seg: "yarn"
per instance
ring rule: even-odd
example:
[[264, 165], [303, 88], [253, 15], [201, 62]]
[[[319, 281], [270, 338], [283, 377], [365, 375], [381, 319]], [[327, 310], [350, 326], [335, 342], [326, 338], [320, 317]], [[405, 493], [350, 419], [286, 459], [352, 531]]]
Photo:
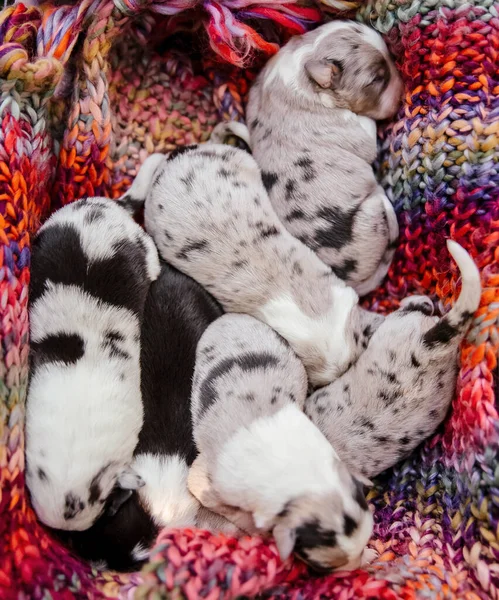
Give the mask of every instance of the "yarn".
[[[69, 5], [38, 8], [17, 3], [0, 13], [0, 318], [0, 598], [130, 598], [231, 598], [256, 596], [280, 599], [355, 598], [412, 599], [421, 597], [473, 600], [499, 597], [499, 472], [497, 460], [499, 421], [496, 403], [499, 339], [499, 188], [497, 155], [499, 131], [499, 12], [493, 0], [423, 0], [358, 2], [327, 0], [325, 9], [342, 15], [359, 6], [357, 16], [384, 34], [399, 64], [405, 83], [405, 100], [396, 120], [381, 130], [380, 177], [400, 219], [400, 242], [386, 282], [365, 301], [365, 305], [381, 312], [392, 310], [407, 294], [428, 293], [445, 311], [459, 294], [459, 276], [445, 249], [444, 238], [453, 237], [471, 253], [480, 269], [483, 287], [481, 305], [461, 349], [457, 388], [450, 414], [437, 434], [404, 462], [378, 477], [368, 496], [375, 518], [371, 565], [354, 572], [313, 578], [297, 559], [280, 562], [273, 542], [258, 538], [238, 540], [194, 530], [162, 531], [150, 561], [141, 572], [125, 575], [93, 569], [64, 550], [37, 522], [24, 486], [24, 405], [27, 381], [28, 339], [27, 291], [29, 282], [30, 236], [51, 211], [83, 195], [98, 194], [116, 197], [124, 191], [147, 154], [206, 139], [217, 120], [244, 119], [245, 98], [258, 66], [292, 34], [301, 32], [322, 18], [317, 7], [285, 2], [161, 0], [85, 0]], [[190, 30], [204, 56], [196, 62], [174, 50], [157, 53], [151, 42], [177, 30]]]

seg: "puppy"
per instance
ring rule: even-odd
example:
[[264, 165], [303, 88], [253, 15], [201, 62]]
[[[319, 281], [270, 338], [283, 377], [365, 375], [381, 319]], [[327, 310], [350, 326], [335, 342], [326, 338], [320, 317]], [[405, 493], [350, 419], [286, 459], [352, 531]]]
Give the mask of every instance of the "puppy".
[[43, 523], [51, 527], [68, 530], [82, 530], [90, 527], [103, 510], [108, 496], [117, 481], [126, 489], [135, 489], [144, 483], [129, 466], [142, 424], [143, 413], [140, 389], [140, 324], [149, 287], [159, 274], [159, 259], [153, 241], [115, 202], [102, 198], [86, 198], [60, 209], [44, 224], [33, 243], [30, 294], [31, 373], [27, 401], [26, 434], [27, 482], [35, 512]]
[[392, 259], [398, 234], [398, 223], [393, 207], [376, 180], [372, 168], [377, 153], [376, 120], [394, 116], [401, 98], [403, 84], [381, 36], [369, 27], [350, 21], [334, 21], [293, 39], [272, 58], [260, 74], [250, 92], [247, 110], [248, 134], [240, 123], [215, 128], [212, 141], [220, 141], [228, 129], [243, 138], [251, 148], [255, 159], [261, 168], [263, 180], [275, 211], [286, 228], [315, 252], [342, 279], [362, 296], [378, 286], [386, 274]]
[[324, 385], [339, 376], [360, 353], [365, 340], [362, 335], [367, 325], [374, 329], [380, 318], [358, 308], [358, 295], [334, 275], [314, 253], [285, 230], [272, 209], [257, 164], [247, 152], [226, 146], [210, 145], [185, 148], [166, 159], [160, 155], [152, 155], [144, 164], [129, 193], [121, 203], [133, 212], [145, 202], [144, 216], [146, 229], [152, 235], [163, 258], [195, 279], [214, 295], [226, 311], [247, 313], [268, 324], [287, 340], [304, 363], [312, 385]]
[[199, 524], [207, 525], [233, 533], [237, 530], [224, 520], [215, 523], [212, 516], [200, 510], [200, 505], [187, 489], [188, 469], [197, 454], [193, 438], [190, 411], [191, 386], [197, 343], [207, 326], [222, 314], [222, 308], [201, 286], [169, 265], [163, 263], [159, 277], [151, 286], [146, 302], [141, 334], [141, 387], [144, 410], [144, 422], [135, 451], [132, 466], [146, 484], [139, 490], [132, 492], [115, 489], [112, 493], [105, 512], [90, 529], [83, 532], [73, 532], [63, 539], [82, 557], [111, 569], [120, 571], [137, 570], [146, 559], [161, 527], [193, 527]]
[[189, 485], [194, 494], [204, 490], [198, 478], [204, 474], [210, 508], [216, 508], [218, 500], [224, 516], [246, 517], [247, 521], [236, 520], [239, 527], [262, 532], [272, 531], [281, 557], [285, 560], [293, 550], [312, 567], [320, 571], [335, 568], [354, 568], [360, 564], [360, 559], [372, 531], [373, 522], [359, 482], [352, 477], [327, 440], [302, 412], [307, 388], [307, 379], [303, 365], [284, 340], [265, 324], [247, 315], [228, 314], [215, 321], [206, 331], [198, 345], [191, 406], [194, 426], [194, 438], [200, 454], [193, 466], [197, 482], [189, 475]]
[[454, 395], [457, 370], [457, 357], [458, 347], [480, 302], [481, 290], [479, 272], [468, 253], [454, 241], [447, 241], [447, 247], [459, 267], [462, 277], [462, 291], [454, 307], [442, 318], [432, 317], [433, 306], [429, 298], [418, 296], [406, 298], [398, 310], [388, 316], [373, 335], [366, 350], [352, 368], [333, 384], [314, 393], [306, 401], [305, 412], [334, 446], [340, 456], [350, 468], [359, 470], [369, 478], [390, 467], [410, 453], [416, 446], [433, 433], [444, 418]]

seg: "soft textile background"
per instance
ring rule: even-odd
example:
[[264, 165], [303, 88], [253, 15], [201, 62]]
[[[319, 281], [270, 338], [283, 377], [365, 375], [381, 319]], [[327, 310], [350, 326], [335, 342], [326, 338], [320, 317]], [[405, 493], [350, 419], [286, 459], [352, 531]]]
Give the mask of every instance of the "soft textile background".
[[[499, 5], [490, 0], [381, 0], [366, 3], [332, 0], [319, 11], [315, 5], [272, 0], [254, 3], [249, 0], [86, 0], [76, 3], [59, 1], [41, 8], [19, 4], [0, 14], [0, 291], [0, 598], [140, 597], [231, 598], [260, 594], [264, 597], [308, 599], [327, 598], [452, 598], [469, 600], [499, 597], [499, 493], [497, 387], [499, 296]], [[163, 532], [150, 565], [130, 576], [93, 572], [51, 540], [33, 517], [24, 488], [23, 423], [28, 351], [27, 287], [29, 281], [30, 237], [44, 217], [61, 205], [88, 194], [119, 195], [129, 184], [137, 166], [152, 150], [167, 151], [178, 145], [206, 139], [213, 124], [222, 118], [243, 118], [244, 95], [258, 65], [289, 37], [346, 8], [384, 34], [401, 67], [407, 92], [397, 120], [382, 131], [379, 171], [399, 216], [401, 239], [388, 282], [367, 301], [376, 310], [389, 310], [406, 294], [428, 292], [445, 308], [458, 293], [458, 276], [445, 250], [444, 239], [452, 236], [470, 251], [480, 267], [484, 289], [481, 306], [462, 350], [458, 387], [451, 413], [440, 433], [403, 464], [378, 479], [369, 499], [375, 510], [375, 536], [371, 545], [380, 555], [366, 571], [312, 579], [300, 562], [279, 563], [274, 546], [258, 539], [237, 541], [194, 531]]]

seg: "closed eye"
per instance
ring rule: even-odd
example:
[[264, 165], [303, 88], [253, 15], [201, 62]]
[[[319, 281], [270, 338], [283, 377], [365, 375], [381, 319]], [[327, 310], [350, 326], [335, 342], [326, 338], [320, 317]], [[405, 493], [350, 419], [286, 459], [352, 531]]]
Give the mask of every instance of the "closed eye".
[[375, 85], [382, 84], [385, 82], [385, 76], [383, 75], [377, 75], [376, 77], [372, 79], [370, 83], [365, 86], [368, 87]]

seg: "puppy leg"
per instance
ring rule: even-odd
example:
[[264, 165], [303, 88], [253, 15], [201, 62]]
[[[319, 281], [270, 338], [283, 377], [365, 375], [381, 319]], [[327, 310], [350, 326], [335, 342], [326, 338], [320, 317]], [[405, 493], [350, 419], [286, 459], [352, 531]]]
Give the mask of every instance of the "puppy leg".
[[[379, 286], [387, 274], [394, 255], [399, 234], [399, 228], [396, 214], [393, 207], [382, 188], [379, 185], [375, 193], [370, 197], [377, 202], [381, 201], [384, 211], [384, 215], [383, 220], [385, 221], [387, 229], [387, 238], [384, 252], [375, 271], [366, 279], [357, 283], [353, 286], [359, 296], [363, 296]], [[369, 199], [364, 202], [369, 202]]]
[[203, 456], [199, 455], [190, 468], [188, 479], [188, 487], [190, 491], [204, 507], [219, 515], [226, 518], [238, 528], [249, 534], [256, 534], [256, 529], [251, 515], [235, 507], [225, 505], [221, 500], [216, 492], [213, 488], [210, 481], [207, 463]]
[[227, 137], [232, 135], [239, 138], [251, 149], [250, 134], [247, 126], [236, 121], [232, 121], [230, 122], [223, 122], [218, 124], [213, 130], [210, 137], [209, 142], [210, 143], [224, 144]]

